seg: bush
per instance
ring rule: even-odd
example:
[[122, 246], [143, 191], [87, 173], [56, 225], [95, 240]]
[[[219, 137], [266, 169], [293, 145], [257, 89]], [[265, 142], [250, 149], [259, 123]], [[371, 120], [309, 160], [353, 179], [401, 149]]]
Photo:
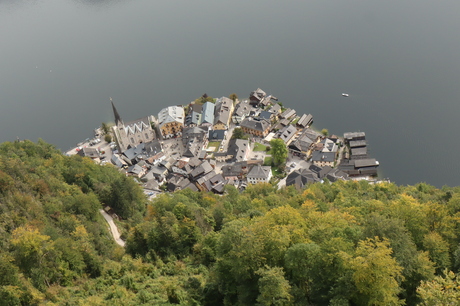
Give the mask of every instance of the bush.
[[108, 143], [112, 142], [112, 136], [110, 134], [106, 134], [104, 137], [104, 140]]

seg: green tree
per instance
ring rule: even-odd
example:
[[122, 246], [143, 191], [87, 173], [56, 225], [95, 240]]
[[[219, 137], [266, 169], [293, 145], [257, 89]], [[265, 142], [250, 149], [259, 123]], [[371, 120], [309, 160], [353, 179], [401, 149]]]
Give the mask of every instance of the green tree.
[[229, 95], [229, 98], [235, 103], [238, 98], [237, 94], [235, 93], [233, 93]]
[[234, 139], [248, 139], [248, 137], [243, 131], [241, 128], [235, 128], [233, 131], [233, 133], [231, 138]]
[[103, 122], [101, 126], [101, 129], [104, 135], [109, 134], [110, 132], [111, 126], [113, 125]]
[[417, 293], [421, 300], [420, 305], [428, 306], [447, 305], [458, 305], [460, 298], [460, 280], [459, 276], [452, 272], [445, 269], [442, 276], [437, 276], [431, 281], [423, 281], [417, 289]]
[[275, 166], [278, 166], [285, 163], [288, 155], [288, 151], [286, 146], [283, 140], [279, 139], [272, 139], [270, 142], [271, 149], [273, 160]]
[[104, 137], [104, 140], [108, 143], [112, 142], [112, 136], [110, 134], [106, 134]]
[[399, 283], [402, 277], [401, 273], [402, 269], [391, 255], [392, 251], [390, 247], [387, 239], [381, 240], [377, 237], [372, 239], [369, 238], [359, 242], [356, 252], [355, 257], [350, 258], [348, 254], [344, 254], [344, 259], [349, 265], [352, 271], [352, 280], [356, 288], [352, 298], [358, 305], [401, 305], [404, 303], [397, 297], [401, 290]]
[[257, 270], [256, 274], [260, 276], [258, 283], [259, 289], [259, 295], [256, 301], [265, 306], [276, 305], [292, 305], [292, 297], [290, 293], [291, 285], [290, 287], [289, 281], [285, 279], [283, 269], [280, 267], [267, 267]]
[[328, 136], [329, 134], [329, 133], [328, 129], [325, 128], [321, 130], [321, 134], [325, 136]]

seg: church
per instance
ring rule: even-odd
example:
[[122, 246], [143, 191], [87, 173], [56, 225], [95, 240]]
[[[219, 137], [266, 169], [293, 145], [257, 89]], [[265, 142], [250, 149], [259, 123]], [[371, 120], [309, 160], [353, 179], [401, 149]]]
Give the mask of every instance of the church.
[[155, 121], [154, 120], [153, 116], [148, 116], [132, 121], [126, 123], [122, 120], [113, 102], [110, 98], [114, 114], [115, 120], [115, 124], [112, 128], [116, 143], [120, 152], [123, 152], [132, 147], [135, 147], [142, 143], [152, 142], [156, 137], [155, 131], [151, 124]]

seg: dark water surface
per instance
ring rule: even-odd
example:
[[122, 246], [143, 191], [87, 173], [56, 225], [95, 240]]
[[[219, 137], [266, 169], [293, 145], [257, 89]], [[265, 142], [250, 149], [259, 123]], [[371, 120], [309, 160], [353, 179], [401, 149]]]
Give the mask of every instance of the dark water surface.
[[[458, 140], [460, 100], [460, 36], [456, 33], [460, 26], [460, 2], [456, 1], [322, 1], [163, 1], [141, 0], [112, 1], [70, 0], [0, 0], [0, 141], [13, 141], [16, 137], [36, 140], [40, 137], [64, 150], [92, 134], [92, 130], [105, 121], [113, 120], [109, 100], [112, 96], [124, 120], [132, 120], [148, 114], [156, 114], [163, 106], [187, 103], [205, 93], [214, 97], [236, 93], [242, 98], [258, 87], [278, 97], [284, 104], [314, 116], [314, 126], [340, 135], [348, 131], [366, 131], [372, 156], [380, 161], [384, 176], [400, 184], [412, 184], [423, 181], [436, 186], [460, 184], [459, 154], [460, 144]], [[341, 97], [342, 92], [350, 93], [349, 99]]]

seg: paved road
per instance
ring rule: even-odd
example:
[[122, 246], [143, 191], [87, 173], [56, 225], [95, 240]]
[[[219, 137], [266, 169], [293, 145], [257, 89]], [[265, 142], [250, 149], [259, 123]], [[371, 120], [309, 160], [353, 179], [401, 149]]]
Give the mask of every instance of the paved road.
[[100, 212], [108, 223], [109, 224], [112, 235], [117, 244], [118, 244], [123, 247], [125, 246], [125, 242], [120, 238], [120, 235], [116, 226], [111, 216], [107, 214], [104, 210], [100, 209]]

